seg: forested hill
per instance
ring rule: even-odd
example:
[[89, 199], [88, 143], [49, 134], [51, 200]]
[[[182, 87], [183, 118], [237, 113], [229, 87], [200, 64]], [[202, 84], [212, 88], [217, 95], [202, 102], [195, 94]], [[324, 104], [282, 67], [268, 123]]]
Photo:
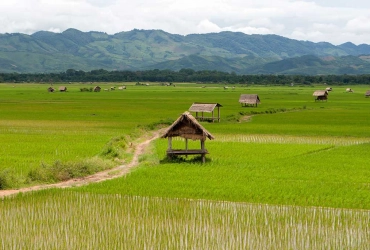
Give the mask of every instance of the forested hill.
[[358, 46], [351, 43], [347, 43], [337, 46], [325, 42], [317, 43], [295, 40], [275, 35], [248, 35], [236, 32], [227, 32], [203, 34], [180, 35], [172, 34], [159, 30], [134, 30], [110, 35], [100, 32], [84, 32], [74, 29], [69, 29], [61, 33], [57, 33], [42, 31], [30, 35], [22, 34], [0, 34], [0, 72], [6, 73], [13, 72], [26, 73], [49, 72], [63, 72], [69, 69], [88, 71], [96, 69], [115, 70], [131, 70], [168, 69], [177, 71], [183, 68], [198, 70], [213, 70], [246, 74], [357, 74], [370, 73], [370, 67], [369, 58], [365, 55], [370, 55], [370, 45], [363, 44]]

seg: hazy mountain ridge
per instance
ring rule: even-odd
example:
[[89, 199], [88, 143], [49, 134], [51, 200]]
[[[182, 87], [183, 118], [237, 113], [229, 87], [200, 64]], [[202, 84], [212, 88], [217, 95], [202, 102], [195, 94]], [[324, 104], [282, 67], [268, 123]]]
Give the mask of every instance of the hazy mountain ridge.
[[0, 72], [25, 72], [29, 73], [40, 72], [61, 72], [71, 68], [78, 70], [88, 71], [101, 68], [108, 70], [129, 70], [164, 69], [178, 70], [182, 68], [190, 68], [196, 70], [215, 70], [248, 74], [355, 74], [370, 73], [369, 59], [361, 55], [370, 55], [370, 45], [364, 44], [358, 46], [350, 42], [337, 46], [326, 42], [316, 43], [291, 39], [275, 35], [248, 35], [238, 32], [226, 32], [203, 34], [193, 34], [185, 36], [167, 33], [161, 30], [136, 30], [109, 35], [103, 32], [94, 31], [84, 32], [74, 29], [69, 29], [61, 33], [42, 31], [29, 35], [17, 33], [11, 34], [0, 34]]

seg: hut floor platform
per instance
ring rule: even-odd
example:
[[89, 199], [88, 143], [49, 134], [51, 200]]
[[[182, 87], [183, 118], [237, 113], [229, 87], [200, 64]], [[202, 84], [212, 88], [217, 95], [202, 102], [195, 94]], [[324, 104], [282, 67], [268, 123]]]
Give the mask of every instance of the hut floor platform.
[[196, 116], [198, 117], [194, 117], [199, 121], [209, 121], [213, 122], [216, 121], [220, 122], [220, 118], [212, 117], [202, 117]]
[[203, 164], [205, 161], [205, 155], [209, 153], [208, 152], [205, 148], [204, 150], [200, 149], [181, 150], [175, 149], [170, 149], [172, 150], [167, 150], [167, 157], [171, 158], [170, 159], [174, 156], [179, 155], [186, 155], [184, 156], [193, 155], [201, 155]]
[[167, 150], [167, 155], [189, 155], [204, 154], [208, 154], [208, 152], [207, 150], [195, 149], [181, 150], [175, 149], [171, 149], [173, 150]]

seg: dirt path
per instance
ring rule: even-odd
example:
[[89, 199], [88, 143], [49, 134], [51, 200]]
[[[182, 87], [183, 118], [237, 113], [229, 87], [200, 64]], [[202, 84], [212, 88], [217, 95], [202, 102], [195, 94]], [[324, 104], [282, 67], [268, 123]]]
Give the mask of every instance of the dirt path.
[[136, 145], [132, 161], [126, 165], [121, 165], [111, 169], [96, 173], [92, 175], [84, 177], [72, 179], [67, 181], [51, 184], [40, 185], [12, 190], [0, 190], [0, 198], [13, 195], [20, 193], [28, 192], [46, 189], [51, 188], [62, 188], [75, 187], [103, 181], [120, 177], [128, 173], [131, 168], [139, 164], [139, 156], [143, 154], [150, 143], [151, 142], [159, 137], [160, 131], [156, 131], [150, 138]]

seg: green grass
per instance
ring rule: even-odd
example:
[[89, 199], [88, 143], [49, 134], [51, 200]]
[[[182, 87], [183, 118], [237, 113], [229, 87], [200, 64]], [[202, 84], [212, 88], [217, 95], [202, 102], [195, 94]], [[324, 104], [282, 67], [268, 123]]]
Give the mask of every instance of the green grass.
[[[339, 140], [344, 145], [355, 141], [366, 142], [369, 135], [370, 115], [368, 111], [369, 99], [363, 97], [367, 86], [354, 86], [355, 93], [345, 93], [345, 88], [337, 87], [330, 93], [328, 102], [314, 102], [312, 96], [313, 90], [325, 88], [324, 86], [306, 87], [237, 86], [233, 89], [224, 90], [221, 85], [209, 85], [205, 88], [195, 84], [178, 84], [174, 87], [159, 86], [154, 83], [149, 86], [136, 86], [124, 83], [127, 87], [125, 91], [80, 92], [80, 88], [93, 86], [96, 84], [66, 84], [68, 92], [47, 93], [48, 84], [0, 84], [0, 137], [2, 144], [0, 151], [0, 171], [9, 171], [21, 181], [12, 186], [21, 186], [27, 184], [27, 177], [30, 171], [45, 165], [52, 165], [58, 162], [81, 162], [101, 155], [113, 137], [120, 137], [131, 133], [139, 126], [147, 126], [163, 121], [173, 121], [195, 101], [221, 103], [221, 123], [204, 123], [205, 127], [219, 138], [233, 138], [237, 141], [246, 136], [260, 138], [283, 138], [280, 142], [293, 137], [303, 138], [311, 142], [331, 144], [332, 140]], [[259, 93], [262, 104], [255, 108], [241, 107], [237, 100], [241, 93]], [[124, 84], [100, 83], [102, 89]], [[210, 157], [215, 163], [217, 155], [212, 148]], [[273, 147], [266, 145], [266, 151], [276, 151]], [[226, 145], [227, 157], [231, 152]], [[54, 84], [55, 88], [63, 84]]]

